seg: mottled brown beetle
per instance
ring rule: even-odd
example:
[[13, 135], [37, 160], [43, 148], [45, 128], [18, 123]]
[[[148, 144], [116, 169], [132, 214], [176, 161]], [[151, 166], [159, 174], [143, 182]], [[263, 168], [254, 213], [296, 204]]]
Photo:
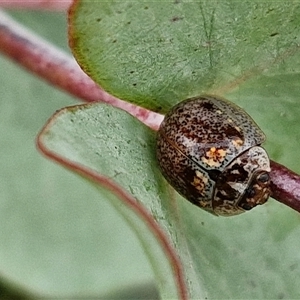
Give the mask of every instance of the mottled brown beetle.
[[265, 141], [265, 135], [249, 115], [240, 108], [227, 100], [205, 95], [188, 99], [174, 106], [166, 115], [158, 131], [157, 146], [157, 157], [162, 173], [169, 183], [183, 196], [194, 204], [215, 215], [229, 216], [239, 214], [267, 201], [270, 193], [270, 163], [266, 151], [259, 145]]

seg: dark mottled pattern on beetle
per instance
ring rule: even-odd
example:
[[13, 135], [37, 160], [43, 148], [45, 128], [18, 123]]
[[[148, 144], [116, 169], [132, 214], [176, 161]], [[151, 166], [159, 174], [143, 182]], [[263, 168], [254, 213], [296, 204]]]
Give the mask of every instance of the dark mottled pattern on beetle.
[[237, 125], [241, 128], [243, 128], [243, 130], [245, 134], [245, 139], [252, 139], [252, 145], [258, 145], [262, 144], [265, 140], [266, 138], [263, 132], [262, 131], [251, 117], [242, 109], [238, 106], [231, 102], [225, 99], [222, 99], [222, 101], [219, 101], [214, 98], [211, 99], [215, 101], [216, 101], [216, 105], [223, 111], [228, 115], [233, 117]]
[[261, 205], [265, 203], [270, 195], [270, 178], [268, 173], [264, 171], [259, 171], [254, 174], [254, 175], [245, 192], [239, 203], [239, 206], [246, 210], [249, 210], [258, 205]]
[[209, 96], [202, 96], [188, 99], [178, 104], [167, 114], [158, 131], [157, 146], [157, 157], [162, 173], [166, 179], [181, 195], [194, 204], [214, 214], [227, 216], [239, 214], [257, 205], [265, 202], [269, 195], [269, 178], [270, 166], [268, 156], [264, 149], [258, 146], [265, 140], [264, 134], [249, 116], [243, 110], [226, 100]]
[[222, 176], [219, 177], [219, 181], [221, 177], [222, 177], [225, 182], [246, 182], [244, 181], [248, 180], [249, 174], [244, 168], [244, 165], [246, 164], [240, 164], [236, 163], [229, 169], [228, 169], [223, 172]]
[[[250, 170], [245, 169], [248, 167], [249, 169], [248, 162], [246, 159], [248, 156], [248, 152], [245, 152], [233, 160], [232, 163], [227, 166], [226, 167], [217, 179], [215, 187], [215, 193], [214, 197], [216, 205], [221, 205], [225, 200], [230, 201], [235, 201], [236, 205], [241, 196], [241, 192], [247, 188], [250, 178], [251, 174]], [[256, 167], [251, 164], [250, 167]]]
[[[224, 166], [240, 153], [253, 146], [261, 143], [264, 139], [261, 131], [254, 122], [249, 121], [249, 116], [239, 108], [234, 106], [236, 110], [222, 102], [215, 99], [207, 97], [202, 99], [198, 97], [194, 99], [188, 99], [188, 103], [184, 105], [185, 101], [177, 105], [166, 115], [163, 127], [165, 131], [166, 136], [170, 137], [172, 143], [182, 151], [187, 157], [191, 157], [205, 168], [212, 169]], [[212, 147], [216, 147], [217, 149], [226, 151], [226, 155], [221, 159], [217, 154], [219, 153], [209, 153]], [[217, 159], [217, 165], [212, 162]]]
[[215, 213], [222, 214], [226, 211], [228, 212], [228, 207], [236, 208], [231, 210], [233, 212], [238, 213], [240, 209], [249, 210], [258, 205], [265, 203], [268, 198], [270, 193], [269, 188], [270, 179], [268, 174], [269, 170], [269, 163], [267, 155], [264, 149], [260, 147], [254, 146], [234, 159], [224, 170], [217, 179], [215, 187], [215, 192], [213, 205]]
[[209, 179], [209, 175], [191, 160], [186, 157], [171, 144], [168, 143], [166, 136], [162, 137], [159, 132], [157, 142], [157, 156], [162, 173], [166, 179], [176, 190], [180, 194], [194, 204], [202, 206], [205, 209], [212, 212], [211, 201], [213, 190], [212, 182]]
[[216, 195], [214, 197], [217, 204], [220, 200], [222, 204], [224, 200], [231, 201], [237, 201], [241, 195], [239, 191], [235, 188], [234, 187], [236, 183], [239, 183], [244, 185], [246, 187], [249, 179], [249, 173], [244, 169], [243, 165], [242, 165], [235, 163], [230, 168], [226, 168], [223, 173], [219, 176], [215, 187], [216, 191]]

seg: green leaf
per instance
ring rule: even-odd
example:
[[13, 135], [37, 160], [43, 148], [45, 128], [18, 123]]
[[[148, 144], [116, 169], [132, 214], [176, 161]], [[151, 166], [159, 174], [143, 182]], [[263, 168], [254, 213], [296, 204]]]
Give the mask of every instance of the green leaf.
[[[95, 298], [106, 299], [106, 295], [120, 293], [130, 288], [139, 291], [139, 297], [143, 298], [140, 288], [151, 289], [155, 286], [153, 273], [135, 235], [120, 215], [107, 201], [103, 201], [97, 190], [75, 175], [42, 157], [35, 147], [36, 135], [52, 113], [64, 106], [79, 103], [64, 93], [55, 89], [11, 62], [8, 58], [0, 55], [0, 89], [1, 93], [0, 102], [0, 138], [1, 142], [0, 155], [0, 222], [1, 226], [0, 235], [0, 288], [7, 299], [28, 298], [24, 290], [37, 299], [46, 298], [50, 299]], [[61, 48], [66, 46], [66, 14], [17, 11], [13, 15], [49, 40], [55, 40]]]
[[[100, 2], [91, 4], [87, 1], [77, 1], [70, 13], [70, 40], [74, 55], [85, 71], [105, 89], [118, 97], [154, 110], [165, 112], [173, 105], [182, 99], [202, 93], [213, 93], [224, 96], [246, 109], [267, 135], [266, 147], [271, 157], [300, 172], [298, 152], [300, 138], [299, 123], [300, 108], [299, 103], [300, 62], [299, 52], [300, 2], [272, 1], [203, 1], [199, 2], [171, 1]], [[261, 298], [298, 298], [298, 288], [293, 278], [299, 273], [299, 214], [270, 199], [267, 204], [243, 215], [232, 218], [216, 218], [204, 213], [179, 197], [168, 211], [168, 219], [173, 226], [176, 241], [185, 268], [192, 298], [200, 298], [198, 292], [209, 298]]]
[[251, 78], [256, 78], [262, 74], [290, 74], [290, 71], [299, 73], [299, 43], [300, 5], [298, 1], [235, 1], [231, 0], [221, 1], [141, 1], [101, 1], [97, 2], [83, 1], [76, 1], [70, 13], [70, 45], [77, 60], [84, 70], [107, 91], [123, 99], [157, 111], [165, 112], [177, 102], [189, 97], [208, 92], [224, 95], [241, 86]]
[[[300, 229], [298, 214], [276, 202], [271, 200], [263, 206], [241, 215], [227, 218], [212, 216], [191, 204], [167, 188], [158, 170], [155, 158], [155, 134], [124, 111], [102, 104], [90, 104], [65, 109], [55, 115], [43, 131], [40, 140], [45, 152], [56, 159], [75, 170], [77, 165], [86, 177], [93, 170], [115, 181], [133, 195], [153, 216], [160, 226], [171, 239], [181, 261], [185, 274], [185, 280], [188, 287], [191, 299], [199, 298], [218, 299], [237, 299], [295, 298], [298, 294], [298, 288], [293, 279], [299, 271], [299, 253], [300, 241], [298, 237]], [[167, 250], [164, 257], [157, 251], [160, 240], [151, 238], [151, 228], [138, 221], [142, 214], [127, 209], [121, 198], [110, 197], [102, 183], [100, 194], [110, 200], [128, 220], [139, 237], [148, 255], [156, 273], [158, 283], [161, 288], [162, 297], [169, 298], [176, 294], [175, 280], [167, 285], [165, 281], [172, 281], [172, 273], [166, 268]]]
[[[35, 134], [51, 112], [72, 102], [62, 94], [47, 87], [2, 59], [0, 63], [3, 70], [1, 81], [5, 87], [1, 96], [2, 103], [1, 134], [4, 144], [1, 150], [1, 218], [2, 222], [0, 255], [1, 271], [14, 281], [43, 295], [84, 295], [108, 293], [131, 282], [139, 284], [139, 277], [151, 278], [142, 255], [136, 247], [135, 240], [126, 229], [126, 225], [102, 200], [99, 204], [99, 193], [94, 193], [90, 186], [37, 156], [32, 142]], [[227, 219], [214, 217], [202, 211], [181, 198], [176, 199], [163, 193], [160, 203], [144, 196], [140, 200], [155, 213], [158, 207], [162, 207], [159, 221], [171, 237], [181, 258], [192, 298], [261, 298], [298, 298], [299, 291], [295, 280], [299, 275], [299, 215], [290, 209], [271, 200], [265, 205], [243, 215]], [[221, 19], [234, 15], [241, 26], [237, 28], [241, 37], [256, 35], [275, 28], [283, 29], [265, 40], [262, 33], [261, 43], [274, 40], [270, 47], [258, 48], [252, 43], [255, 39], [248, 40], [248, 46], [239, 49], [235, 34], [223, 51], [224, 63], [228, 68], [216, 74], [222, 78], [212, 85], [211, 91], [216, 91], [244, 107], [261, 126], [268, 136], [267, 148], [272, 157], [300, 172], [300, 165], [298, 157], [300, 108], [298, 98], [299, 88], [298, 13], [297, 2], [250, 2], [234, 2]], [[156, 100], [163, 99], [161, 106], [165, 110], [175, 102], [188, 96], [184, 89], [172, 98], [173, 91], [166, 89], [166, 97], [153, 100], [152, 104], [144, 98], [150, 107], [158, 107]], [[94, 135], [84, 144], [80, 158], [86, 160], [83, 154], [88, 152], [86, 145], [92, 144], [95, 151]], [[210, 3], [215, 3], [216, 10], [228, 1], [204, 2], [203, 9], [211, 9]], [[256, 61], [262, 62], [261, 56], [272, 62], [261, 69], [256, 65]], [[175, 287], [171, 285], [164, 290], [164, 295], [175, 294]], [[149, 189], [164, 188], [164, 183], [158, 181]], [[206, 91], [206, 81], [199, 81], [200, 91]], [[105, 193], [103, 199], [113, 197], [112, 203], [118, 203], [110, 193]], [[155, 246], [149, 249], [155, 264]], [[145, 130], [142, 140], [150, 138], [151, 134]], [[261, 6], [277, 8], [268, 10], [259, 10]], [[126, 165], [126, 172], [131, 175], [131, 165]], [[235, 56], [229, 57], [230, 52], [238, 53], [239, 61]], [[144, 151], [153, 158], [152, 148]], [[222, 32], [215, 40], [218, 44], [223, 36]], [[144, 246], [158, 245], [152, 240]], [[147, 171], [156, 174], [155, 167], [150, 170], [148, 165]], [[73, 137], [62, 135], [62, 141]], [[157, 280], [162, 284], [164, 279], [161, 275]], [[272, 15], [272, 22], [263, 23]], [[145, 238], [152, 237], [145, 229]], [[249, 25], [241, 21], [248, 17]], [[98, 2], [91, 2], [96, 10]], [[208, 70], [203, 70], [204, 74], [210, 77]], [[145, 184], [138, 188], [145, 192]], [[134, 216], [128, 212], [127, 220]], [[123, 186], [130, 192], [129, 184]], [[252, 26], [257, 18], [261, 21]], [[75, 136], [84, 134], [79, 130]], [[54, 20], [48, 28], [53, 28]], [[141, 162], [137, 155], [137, 163]]]
[[[39, 135], [38, 144], [41, 150], [51, 158], [100, 185], [99, 191], [102, 198], [110, 200], [131, 225], [134, 231], [139, 237], [144, 248], [149, 257], [154, 270], [156, 274], [161, 292], [166, 298], [178, 298], [177, 290], [182, 289], [181, 284], [176, 277], [181, 276], [179, 272], [171, 271], [180, 268], [172, 256], [175, 256], [166, 244], [169, 244], [168, 237], [173, 237], [173, 244], [178, 234], [172, 229], [171, 220], [167, 217], [170, 206], [166, 189], [166, 185], [158, 168], [155, 157], [155, 133], [136, 119], [127, 113], [108, 105], [100, 104], [91, 104], [65, 108], [55, 114]], [[114, 181], [127, 190], [134, 197], [131, 201], [126, 198], [110, 180]], [[158, 221], [167, 234], [165, 238], [161, 232], [154, 219]], [[143, 207], [138, 204], [137, 200], [144, 204], [150, 213], [143, 211]], [[98, 179], [97, 174], [101, 174]]]

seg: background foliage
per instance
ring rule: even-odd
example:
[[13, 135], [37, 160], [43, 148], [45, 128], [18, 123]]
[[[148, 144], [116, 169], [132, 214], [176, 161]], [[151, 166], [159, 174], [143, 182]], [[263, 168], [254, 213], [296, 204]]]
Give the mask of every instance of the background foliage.
[[[175, 14], [165, 15], [153, 3], [141, 14], [137, 14], [135, 5], [114, 10], [113, 5], [102, 12], [104, 17], [92, 18], [95, 10], [86, 9], [86, 16], [91, 21], [83, 25], [105, 28], [106, 15], [112, 17], [114, 27], [122, 19], [121, 30], [116, 43], [125, 42], [114, 57], [119, 57], [124, 63], [108, 60], [115, 43], [113, 38], [101, 42], [86, 38], [93, 43], [87, 49], [97, 49], [84, 58], [84, 50], [79, 58], [83, 63], [87, 56], [91, 61], [86, 63], [86, 69], [109, 90], [120, 96], [152, 108], [164, 110], [190, 93], [213, 92], [222, 95], [243, 107], [259, 124], [268, 137], [266, 146], [271, 158], [299, 172], [297, 147], [299, 139], [299, 99], [298, 95], [299, 77], [299, 5], [295, 2], [254, 2], [250, 3], [223, 1], [217, 4], [212, 2], [197, 4], [202, 14], [196, 16], [204, 28], [195, 35], [189, 33], [196, 9], [188, 9], [187, 3]], [[58, 108], [75, 102], [71, 99], [24, 72], [1, 57], [0, 64], [6, 72], [0, 74], [3, 84], [1, 100], [1, 135], [4, 141], [1, 158], [2, 222], [0, 255], [1, 271], [10, 280], [38, 293], [46, 295], [87, 294], [107, 294], [132, 284], [150, 282], [153, 276], [137, 241], [123, 221], [105, 201], [99, 201], [99, 195], [85, 182], [38, 156], [34, 147], [35, 135], [49, 116]], [[156, 197], [151, 197], [151, 210], [168, 232], [182, 260], [191, 294], [194, 298], [200, 295], [210, 298], [296, 298], [299, 291], [294, 279], [299, 276], [299, 217], [297, 213], [273, 201], [244, 215], [232, 218], [217, 218], [199, 210], [179, 197], [170, 202], [170, 194], [165, 191]], [[130, 36], [126, 36], [125, 24], [134, 26], [139, 15], [149, 25], [153, 19], [167, 17], [160, 24], [172, 24], [169, 31], [158, 32], [159, 28], [153, 28], [153, 34], [161, 39], [151, 38], [149, 28], [146, 35], [140, 27], [141, 38], [153, 44], [154, 51], [149, 54], [142, 49], [146, 56], [154, 54], [155, 62], [160, 62], [158, 75], [154, 77], [151, 59], [146, 68], [141, 67], [142, 57], [129, 55], [139, 44], [128, 43]], [[63, 15], [21, 13], [13, 14], [51, 40], [67, 50]], [[170, 63], [162, 57], [174, 48], [181, 57], [172, 69], [163, 66]], [[181, 37], [185, 45], [203, 57], [202, 64], [179, 47]], [[106, 51], [105, 61], [99, 61], [99, 51]], [[136, 59], [126, 66], [125, 54]], [[176, 35], [170, 46], [168, 32]], [[145, 133], [146, 139], [153, 139], [153, 132]], [[83, 136], [80, 127], [73, 135]], [[113, 142], [120, 132], [111, 133]], [[149, 208], [147, 197], [140, 199]], [[130, 123], [131, 118], [124, 113], [123, 118]], [[96, 144], [83, 150], [92, 152]], [[130, 174], [130, 164], [123, 169]], [[154, 150], [151, 142], [146, 150]], [[94, 66], [101, 62], [100, 71]], [[80, 47], [80, 41], [76, 39], [76, 47]], [[190, 83], [187, 79], [190, 75], [194, 79]], [[124, 187], [131, 190], [123, 180]], [[103, 123], [108, 117], [103, 114]], [[164, 290], [165, 295], [173, 292]], [[157, 187], [149, 186], [151, 191]], [[120, 257], [119, 244], [122, 248]]]
[[[6, 286], [8, 281], [20, 286], [36, 295], [58, 296], [73, 295], [108, 297], [121, 291], [125, 294], [137, 291], [138, 295], [156, 295], [152, 272], [138, 241], [123, 219], [111, 206], [107, 201], [103, 201], [95, 188], [63, 168], [47, 160], [38, 153], [35, 144], [36, 135], [52, 113], [64, 106], [77, 104], [78, 101], [57, 90], [15, 65], [5, 57], [0, 56], [0, 68], [6, 72], [0, 72], [1, 91], [0, 134], [2, 143], [0, 159], [0, 183], [1, 193], [0, 200], [1, 238], [0, 255], [0, 272]], [[20, 12], [10, 13], [17, 19], [45, 38], [69, 52], [67, 43], [66, 14], [43, 12]]]

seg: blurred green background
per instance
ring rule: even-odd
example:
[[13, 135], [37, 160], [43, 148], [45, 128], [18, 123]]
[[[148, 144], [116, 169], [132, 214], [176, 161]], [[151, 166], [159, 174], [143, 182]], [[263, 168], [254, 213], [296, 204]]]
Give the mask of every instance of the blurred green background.
[[[138, 241], [125, 222], [106, 201], [100, 199], [96, 189], [75, 175], [42, 157], [35, 147], [35, 138], [41, 128], [54, 111], [65, 106], [79, 103], [77, 100], [49, 85], [21, 68], [0, 54], [0, 106], [0, 138], [1, 142], [0, 157], [0, 267], [0, 296], [15, 299], [18, 290], [20, 298], [26, 295], [54, 297], [66, 297], [133, 298], [137, 296], [143, 298], [158, 298], [151, 269]], [[13, 11], [9, 14], [38, 34], [68, 52], [66, 17], [64, 13], [17, 11]]]

